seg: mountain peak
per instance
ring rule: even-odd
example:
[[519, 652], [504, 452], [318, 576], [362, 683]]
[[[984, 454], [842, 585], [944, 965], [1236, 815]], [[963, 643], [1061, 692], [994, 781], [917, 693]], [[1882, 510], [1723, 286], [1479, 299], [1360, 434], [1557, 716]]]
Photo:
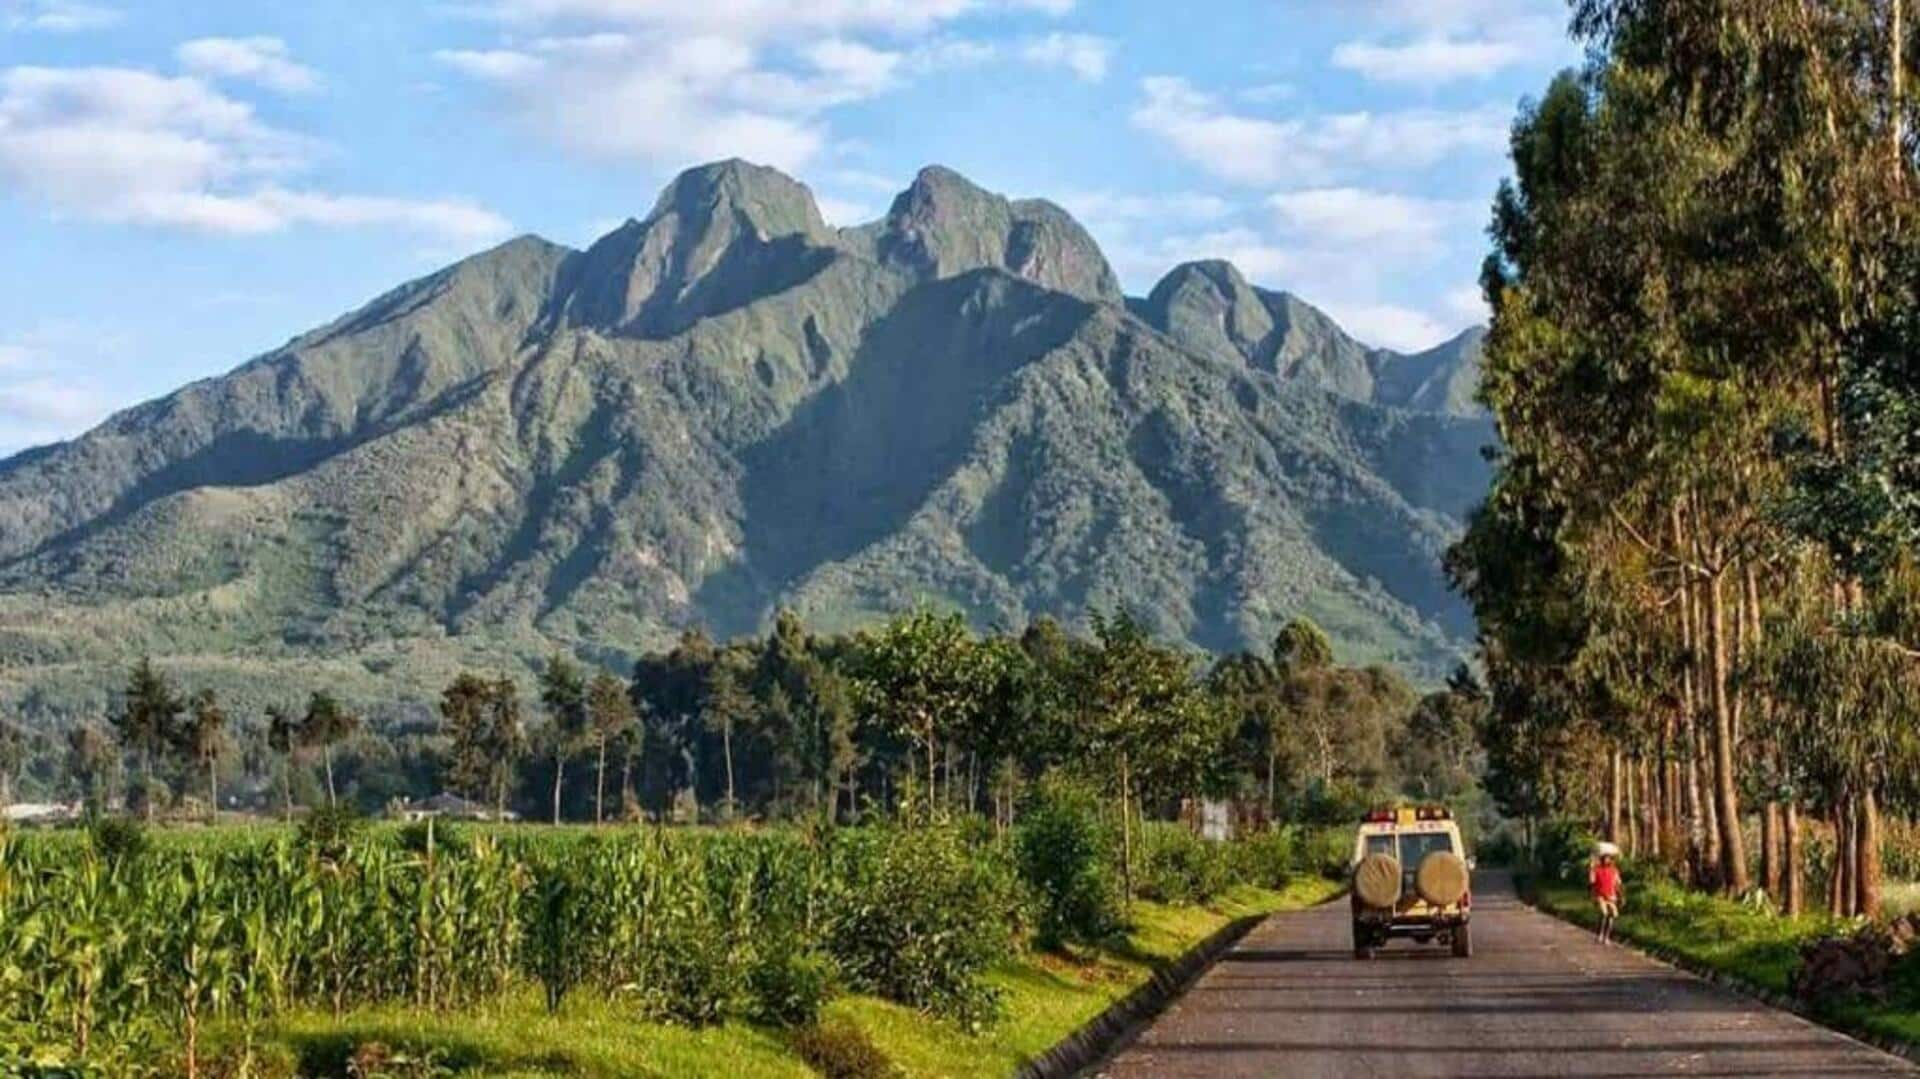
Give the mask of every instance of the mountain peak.
[[808, 187], [780, 172], [735, 158], [687, 169], [669, 183], [644, 221], [630, 220], [594, 243], [578, 260], [559, 306], [564, 322], [648, 337], [673, 333], [699, 318], [737, 305], [757, 290], [778, 288], [806, 277], [832, 256], [833, 234], [822, 217]]
[[809, 188], [776, 169], [733, 158], [685, 169], [666, 186], [646, 221], [650, 222], [669, 216], [709, 229], [720, 219], [730, 215], [752, 227], [762, 240], [797, 233], [818, 238], [828, 231]]
[[1124, 299], [1117, 278], [1094, 239], [1064, 209], [1043, 200], [1011, 200], [981, 187], [956, 171], [936, 164], [921, 168], [911, 185], [894, 199], [887, 216], [871, 234], [875, 257], [932, 280], [986, 267], [1000, 268], [1047, 287], [1086, 299], [1118, 303]]

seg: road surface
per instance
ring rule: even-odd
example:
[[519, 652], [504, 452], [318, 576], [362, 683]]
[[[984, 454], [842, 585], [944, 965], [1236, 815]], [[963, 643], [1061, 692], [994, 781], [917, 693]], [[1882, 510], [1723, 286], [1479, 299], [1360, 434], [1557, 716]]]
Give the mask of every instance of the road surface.
[[1478, 874], [1475, 881], [1474, 958], [1456, 961], [1443, 947], [1395, 940], [1370, 962], [1353, 959], [1345, 899], [1312, 910], [1276, 915], [1251, 932], [1099, 1074], [1113, 1077], [1216, 1076], [1645, 1076], [1831, 1076], [1920, 1074], [1906, 1062], [1638, 955], [1625, 947], [1601, 947], [1588, 933], [1523, 906], [1504, 875]]

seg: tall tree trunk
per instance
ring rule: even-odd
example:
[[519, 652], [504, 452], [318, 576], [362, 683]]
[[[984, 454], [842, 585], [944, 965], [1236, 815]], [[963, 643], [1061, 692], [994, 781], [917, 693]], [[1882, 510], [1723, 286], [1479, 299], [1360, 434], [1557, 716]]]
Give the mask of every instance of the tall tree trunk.
[[561, 803], [564, 769], [564, 758], [560, 749], [556, 748], [555, 755], [555, 774], [552, 792], [551, 806], [552, 824], [556, 825], [560, 824], [561, 816]]
[[731, 718], [722, 723], [723, 748], [726, 788], [725, 819], [731, 822], [735, 816], [736, 800], [734, 765], [731, 750]]
[[1623, 772], [1625, 801], [1624, 816], [1627, 855], [1637, 857], [1640, 847], [1639, 801], [1636, 790], [1637, 781], [1641, 771], [1639, 758], [1635, 757], [1626, 760]]
[[1763, 807], [1761, 817], [1760, 853], [1761, 884], [1767, 895], [1779, 906], [1782, 898], [1779, 854], [1779, 841], [1780, 807], [1778, 801], [1768, 800]]
[[290, 822], [293, 807], [291, 796], [291, 772], [293, 764], [291, 753], [282, 760], [283, 820]]
[[632, 788], [631, 777], [633, 765], [633, 753], [623, 753], [622, 758], [620, 782], [621, 814], [625, 817], [629, 806], [635, 801], [635, 796]]
[[1269, 739], [1266, 763], [1266, 807], [1268, 816], [1270, 820], [1277, 815], [1276, 788], [1277, 752]]
[[1855, 896], [1854, 913], [1870, 918], [1877, 918], [1881, 911], [1881, 868], [1879, 815], [1876, 797], [1871, 788], [1866, 788], [1857, 800]]
[[1715, 811], [1719, 822], [1722, 881], [1727, 892], [1738, 895], [1748, 890], [1749, 883], [1739, 811], [1735, 757], [1735, 737], [1732, 726], [1732, 709], [1728, 684], [1730, 677], [1725, 603], [1722, 593], [1723, 573], [1718, 572], [1709, 578], [1707, 607], [1710, 656], [1710, 696], [1712, 704], [1715, 763]]
[[595, 790], [595, 826], [604, 824], [603, 804], [605, 770], [606, 766], [606, 738], [603, 732], [598, 738]]
[[1856, 851], [1853, 839], [1852, 815], [1848, 796], [1841, 799], [1833, 810], [1835, 840], [1833, 856], [1833, 868], [1829, 890], [1829, 910], [1834, 917], [1847, 917], [1851, 915], [1854, 895], [1853, 874]]
[[217, 759], [210, 758], [207, 764], [210, 801], [210, 821], [217, 823], [219, 809], [217, 771]]
[[337, 809], [337, 800], [335, 790], [333, 769], [331, 763], [331, 743], [323, 743], [323, 756], [329, 803], [329, 809]]
[[1622, 782], [1622, 752], [1617, 744], [1609, 751], [1607, 773], [1607, 801], [1605, 825], [1605, 837], [1608, 842], [1618, 844], [1621, 840]]
[[1797, 802], [1790, 799], [1785, 803], [1783, 813], [1783, 855], [1782, 875], [1783, 909], [1790, 917], [1802, 913], [1804, 907], [1802, 862], [1803, 858], [1800, 822]]
[[1123, 850], [1123, 886], [1126, 902], [1130, 906], [1134, 894], [1132, 846], [1132, 827], [1130, 803], [1130, 775], [1128, 754], [1123, 751], [1119, 757]]

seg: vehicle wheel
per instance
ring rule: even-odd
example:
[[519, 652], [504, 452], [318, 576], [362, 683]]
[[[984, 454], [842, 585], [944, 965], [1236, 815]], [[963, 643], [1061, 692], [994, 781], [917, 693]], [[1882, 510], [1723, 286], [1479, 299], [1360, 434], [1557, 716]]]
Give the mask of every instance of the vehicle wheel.
[[1357, 922], [1352, 925], [1352, 936], [1355, 959], [1365, 960], [1373, 957], [1375, 949], [1371, 935], [1366, 928]]
[[1455, 957], [1464, 958], [1471, 957], [1472, 953], [1471, 939], [1468, 924], [1462, 924], [1454, 930], [1451, 941], [1452, 953]]
[[1357, 960], [1370, 960], [1374, 957], [1375, 949], [1369, 945], [1356, 944], [1354, 950], [1354, 955]]

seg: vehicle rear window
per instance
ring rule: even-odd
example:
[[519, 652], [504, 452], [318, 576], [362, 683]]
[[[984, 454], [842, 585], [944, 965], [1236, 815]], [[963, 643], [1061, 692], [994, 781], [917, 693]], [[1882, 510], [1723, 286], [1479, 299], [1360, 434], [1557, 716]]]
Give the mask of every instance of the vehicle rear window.
[[1451, 837], [1446, 833], [1429, 833], [1404, 834], [1400, 836], [1400, 860], [1402, 865], [1408, 869], [1415, 868], [1426, 855], [1434, 851], [1453, 851]]
[[1379, 835], [1372, 835], [1365, 837], [1367, 855], [1378, 854], [1395, 855], [1395, 837], [1389, 833]]

